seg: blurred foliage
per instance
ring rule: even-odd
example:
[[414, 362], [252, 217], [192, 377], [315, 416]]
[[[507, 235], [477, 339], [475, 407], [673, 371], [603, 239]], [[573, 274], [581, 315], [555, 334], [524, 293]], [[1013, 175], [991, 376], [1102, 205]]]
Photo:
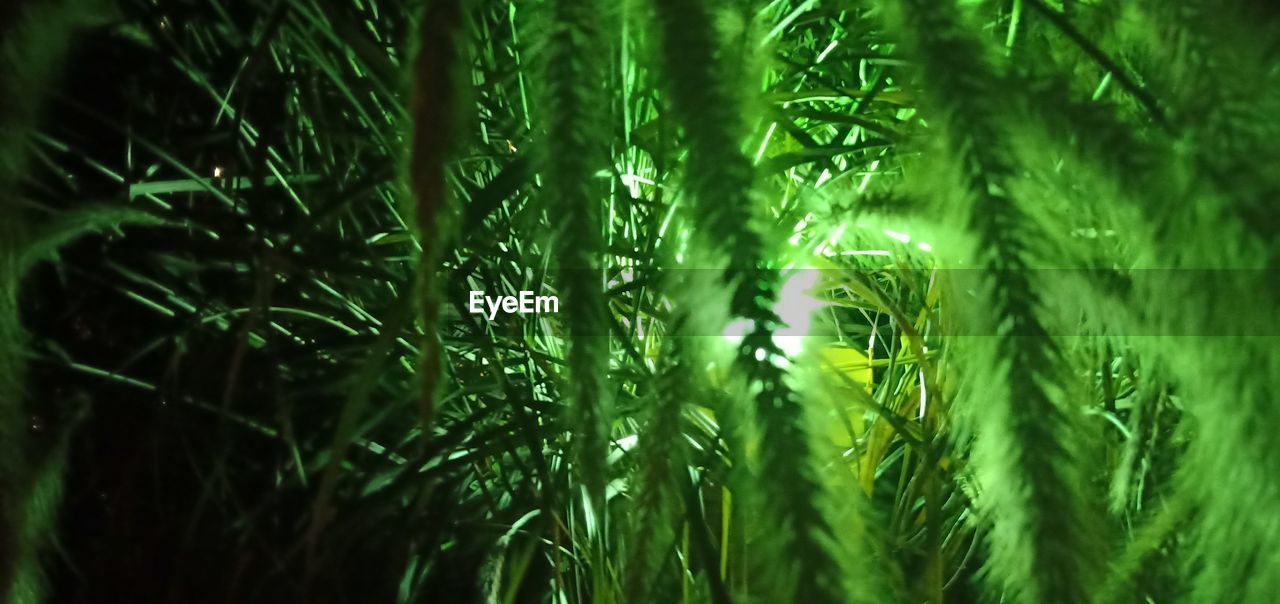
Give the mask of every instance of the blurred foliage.
[[[1271, 602], [1280, 590], [1280, 451], [1267, 437], [1280, 420], [1277, 302], [1280, 16], [1267, 2], [668, 0], [25, 0], [0, 7], [0, 269], [0, 602], [1063, 602]], [[467, 311], [468, 293], [560, 295], [560, 313], [481, 317]]]

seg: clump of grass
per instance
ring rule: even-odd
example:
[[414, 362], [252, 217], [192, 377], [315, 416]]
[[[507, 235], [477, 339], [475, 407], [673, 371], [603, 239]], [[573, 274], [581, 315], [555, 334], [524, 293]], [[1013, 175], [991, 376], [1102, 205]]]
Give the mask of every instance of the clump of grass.
[[[1260, 426], [1279, 422], [1271, 398], [1278, 367], [1266, 338], [1128, 337], [1142, 334], [1275, 331], [1274, 238], [1275, 33], [1262, 3], [884, 2], [885, 13], [853, 3], [653, 0], [614, 7], [591, 0], [429, 0], [420, 20], [386, 1], [120, 0], [128, 15], [93, 47], [131, 58], [104, 86], [128, 111], [62, 94], [33, 146], [27, 116], [42, 95], [5, 97], [0, 159], [1, 222], [0, 379], [0, 426], [0, 529], [0, 561], [16, 547], [44, 542], [58, 494], [56, 445], [27, 437], [20, 381], [29, 352], [14, 299], [24, 271], [86, 225], [120, 221], [77, 211], [89, 197], [123, 198], [158, 208], [185, 228], [77, 257], [58, 272], [101, 341], [39, 333], [37, 352], [53, 373], [129, 389], [131, 405], [154, 405], [161, 422], [141, 436], [178, 432], [184, 455], [147, 443], [152, 459], [192, 459], [198, 497], [184, 546], [224, 543], [238, 570], [221, 598], [235, 601], [468, 599], [483, 583], [493, 601], [892, 601], [900, 590], [915, 601], [1061, 602], [1167, 600], [1267, 602], [1275, 591], [1277, 525], [1258, 509], [1276, 496], [1277, 457]], [[852, 367], [811, 373], [776, 342], [779, 267], [795, 259], [837, 268], [822, 314]], [[452, 296], [473, 288], [557, 290], [564, 300], [561, 316], [480, 321]], [[1049, 336], [1083, 326], [1117, 347], [1098, 356]], [[724, 345], [720, 331], [732, 319], [751, 325], [739, 348]], [[97, 304], [158, 316], [118, 326]], [[16, 590], [33, 594], [30, 547]], [[1039, 267], [1088, 264], [1066, 279]], [[1096, 516], [1110, 482], [1114, 517]], [[17, 180], [35, 174], [18, 213]], [[393, 82], [403, 68], [413, 93], [402, 96]], [[1160, 373], [1111, 374], [1131, 363]], [[1111, 549], [1095, 537], [1109, 519]], [[23, 73], [53, 73], [27, 58]], [[85, 567], [92, 548], [69, 554]]]

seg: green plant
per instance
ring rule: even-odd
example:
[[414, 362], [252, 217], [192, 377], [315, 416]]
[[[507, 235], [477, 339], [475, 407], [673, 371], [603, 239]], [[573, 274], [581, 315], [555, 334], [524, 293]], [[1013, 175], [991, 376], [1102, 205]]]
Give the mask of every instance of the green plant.
[[[105, 18], [75, 28], [68, 3], [30, 4], [18, 34], [5, 36], [4, 82], [47, 80], [0, 104], [0, 389], [0, 602], [38, 602], [37, 567], [44, 565], [57, 600], [262, 601], [711, 602], [1269, 602], [1277, 527], [1267, 513], [1280, 473], [1265, 427], [1275, 423], [1275, 196], [1276, 14], [1261, 2], [926, 2], [483, 0], [114, 0]], [[560, 313], [480, 316], [469, 310], [469, 293], [559, 295]], [[102, 547], [146, 561], [146, 574], [110, 565]], [[65, 78], [50, 65], [66, 49]]]

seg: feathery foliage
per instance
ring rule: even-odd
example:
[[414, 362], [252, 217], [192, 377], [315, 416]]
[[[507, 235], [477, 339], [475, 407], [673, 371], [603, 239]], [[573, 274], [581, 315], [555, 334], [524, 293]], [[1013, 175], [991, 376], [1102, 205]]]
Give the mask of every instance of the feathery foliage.
[[53, 234], [33, 237], [20, 186], [30, 163], [28, 145], [47, 89], [54, 84], [76, 28], [92, 23], [95, 4], [68, 0], [43, 4], [15, 5], [0, 26], [0, 90], [7, 91], [0, 103], [0, 603], [33, 604], [44, 600], [45, 582], [39, 559], [48, 549], [62, 495], [63, 468], [68, 430], [49, 435], [36, 434], [27, 403], [27, 338], [20, 320], [19, 289], [35, 258], [48, 248], [56, 248], [57, 241], [94, 226], [78, 224]]
[[949, 3], [907, 3], [894, 19], [906, 47], [918, 61], [928, 119], [939, 126], [946, 141], [939, 151], [955, 164], [935, 167], [937, 173], [954, 175], [957, 194], [938, 197], [959, 215], [971, 240], [966, 258], [978, 272], [976, 289], [989, 304], [974, 333], [993, 334], [995, 342], [974, 343], [968, 352], [973, 374], [983, 376], [983, 384], [973, 384], [974, 462], [983, 490], [980, 500], [993, 520], [989, 574], [1015, 602], [1090, 602], [1090, 585], [1096, 580], [1098, 555], [1096, 518], [1079, 486], [1086, 483], [1080, 440], [1074, 437], [1074, 413], [1059, 371], [1062, 358], [1039, 315], [1041, 302], [1032, 280], [1034, 244], [1043, 237], [1016, 198], [1018, 192], [1017, 169], [1009, 155], [1007, 135], [1002, 133], [1000, 115], [1016, 115], [1017, 107], [983, 92], [1001, 87], [987, 49], [973, 38], [960, 10]]
[[610, 435], [612, 395], [609, 379], [609, 311], [601, 268], [605, 261], [600, 173], [607, 169], [609, 148], [599, 134], [606, 127], [607, 101], [598, 85], [607, 76], [599, 50], [605, 44], [600, 35], [602, 7], [588, 0], [557, 0], [549, 3], [537, 29], [546, 38], [540, 42], [543, 119], [547, 129], [541, 151], [546, 181], [540, 195], [549, 219], [559, 222], [553, 238], [560, 296], [566, 308], [574, 309], [566, 324], [570, 343], [567, 357], [569, 402], [578, 450], [577, 462], [595, 514], [602, 514], [607, 476], [606, 460]]
[[[438, 315], [443, 296], [432, 267], [439, 265], [451, 241], [455, 210], [446, 183], [447, 164], [459, 144], [458, 122], [466, 123], [466, 115], [461, 106], [464, 97], [463, 59], [466, 55], [462, 35], [466, 25], [468, 5], [464, 0], [448, 0], [428, 3], [419, 19], [417, 43], [413, 65], [411, 118], [412, 141], [408, 167], [410, 184], [415, 196], [413, 214], [423, 250], [419, 263], [418, 284], [422, 298], [422, 321], [425, 333], [434, 334], [438, 328]], [[440, 345], [428, 337], [422, 349], [421, 378], [423, 385], [421, 412], [424, 424], [430, 427], [442, 365]]]
[[[787, 479], [789, 487], [766, 496], [766, 514], [784, 528], [773, 556], [791, 563], [779, 564], [779, 586], [769, 597], [779, 600], [814, 601], [843, 601], [841, 578], [829, 547], [831, 529], [824, 517], [822, 484], [815, 475], [803, 407], [785, 369], [792, 363], [773, 338], [781, 320], [772, 307], [777, 301], [776, 268], [765, 265], [766, 246], [753, 226], [753, 168], [743, 149], [740, 100], [745, 92], [735, 94], [733, 85], [741, 81], [731, 75], [729, 49], [717, 37], [715, 8], [712, 2], [686, 2], [658, 1], [655, 6], [665, 45], [664, 65], [671, 77], [672, 108], [684, 130], [684, 144], [688, 150], [684, 179], [692, 207], [689, 213], [699, 226], [700, 240], [724, 270], [725, 284], [733, 291], [728, 315], [750, 321], [734, 366], [741, 369], [753, 398], [762, 446], [754, 479], [767, 483]], [[751, 463], [740, 457], [737, 463]]]
[[[0, 586], [1, 601], [322, 602], [1270, 602], [1276, 594], [1280, 459], [1268, 439], [1277, 414], [1275, 161], [1279, 14], [1265, 2], [1065, 2], [1057, 0], [826, 2], [515, 0], [103, 0], [91, 15], [76, 2], [26, 0], [0, 7], [5, 95], [0, 101]], [[475, 311], [471, 294], [558, 296], [559, 312]]]

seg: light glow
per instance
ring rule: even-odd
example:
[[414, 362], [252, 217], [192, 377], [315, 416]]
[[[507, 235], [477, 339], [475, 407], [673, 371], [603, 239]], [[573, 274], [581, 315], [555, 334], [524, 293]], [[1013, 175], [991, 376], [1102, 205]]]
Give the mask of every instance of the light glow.
[[884, 229], [883, 233], [890, 238], [905, 244], [910, 243], [912, 238], [909, 234], [888, 229]]
[[737, 319], [728, 323], [722, 332], [723, 337], [732, 345], [736, 346], [740, 344], [750, 330], [754, 328], [754, 322], [748, 319]]
[[812, 294], [820, 275], [817, 270], [801, 268], [794, 271], [783, 284], [774, 310], [784, 325], [774, 333], [774, 343], [789, 356], [798, 355], [803, 349], [803, 343], [812, 326], [813, 312], [824, 304]]

